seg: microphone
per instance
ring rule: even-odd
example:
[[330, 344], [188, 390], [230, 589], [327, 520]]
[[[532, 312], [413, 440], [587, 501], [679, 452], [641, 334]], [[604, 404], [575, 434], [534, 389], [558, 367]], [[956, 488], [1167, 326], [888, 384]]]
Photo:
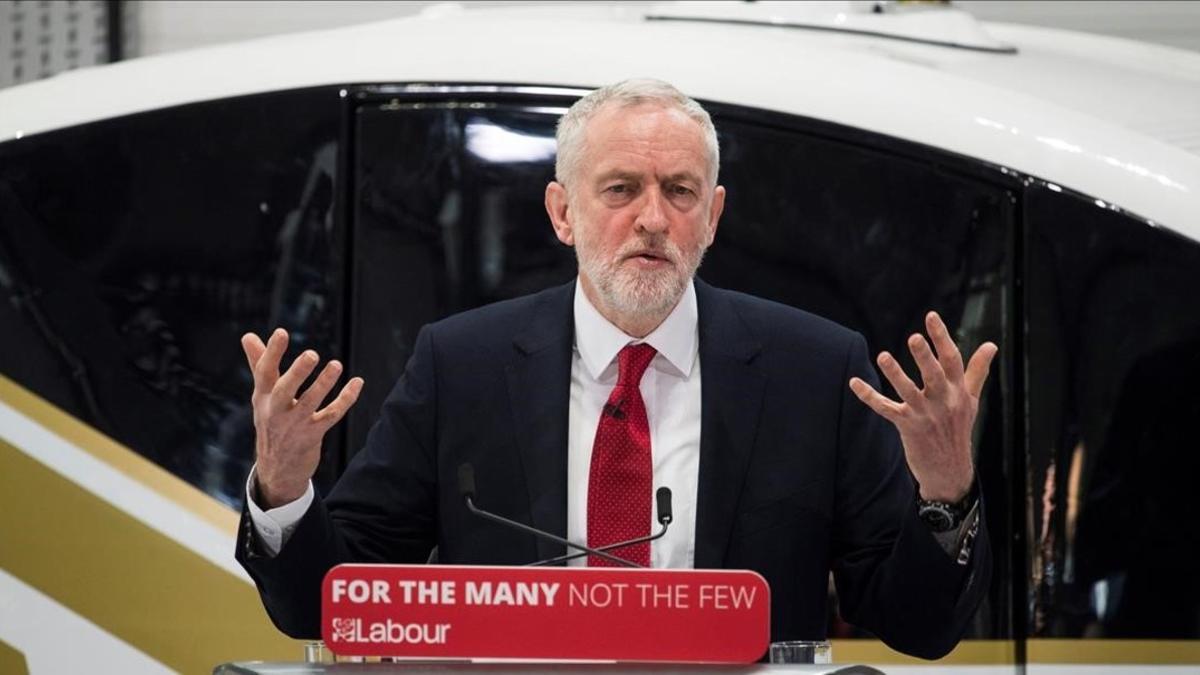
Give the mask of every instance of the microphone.
[[664, 527], [665, 533], [665, 527], [673, 522], [672, 503], [671, 499], [672, 495], [671, 491], [668, 487], [662, 486], [656, 492], [656, 500], [657, 504], [658, 520]]
[[458, 485], [460, 496], [467, 500], [473, 499], [476, 491], [475, 485], [473, 465], [469, 463], [464, 463], [459, 465], [457, 472]]
[[[607, 552], [625, 547], [656, 540], [664, 536], [673, 520], [671, 501], [672, 491], [664, 485], [656, 490], [656, 498], [658, 514], [658, 521], [662, 528], [658, 533], [599, 547], [595, 550]], [[532, 563], [526, 566], [541, 566], [555, 564], [583, 557], [588, 553], [575, 553]]]
[[[619, 565], [638, 568], [643, 566], [603, 551], [575, 543], [558, 536], [509, 519], [479, 508], [474, 504], [475, 490], [474, 469], [470, 463], [459, 464], [457, 473], [459, 493], [469, 511], [473, 514], [488, 520], [513, 528], [542, 539], [551, 541], [584, 552], [575, 556], [596, 555]], [[665, 528], [659, 535], [665, 533]], [[625, 544], [610, 547], [615, 548]]]

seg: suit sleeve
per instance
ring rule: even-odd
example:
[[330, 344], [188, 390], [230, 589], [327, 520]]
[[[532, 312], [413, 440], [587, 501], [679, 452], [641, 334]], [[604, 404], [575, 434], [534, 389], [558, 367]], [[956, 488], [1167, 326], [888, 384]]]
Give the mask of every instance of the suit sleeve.
[[280, 552], [272, 558], [261, 551], [254, 535], [248, 509], [244, 507], [235, 556], [255, 581], [270, 618], [279, 629], [293, 638], [319, 638], [321, 587], [326, 571], [341, 563], [425, 563], [436, 541], [436, 383], [433, 339], [429, 328], [422, 329], [405, 371], [384, 403], [379, 419], [370, 432], [365, 445], [326, 498], [315, 499]]
[[[941, 546], [917, 514], [915, 488], [895, 427], [857, 399], [847, 386], [843, 386], [840, 420], [833, 555], [833, 566], [841, 613], [846, 620], [873, 633], [894, 649], [925, 658], [940, 658], [958, 643], [986, 590], [991, 570], [991, 551], [980, 510], [980, 529], [968, 565], [959, 565]], [[843, 384], [856, 375], [879, 390], [879, 379], [870, 363], [865, 341], [857, 335], [848, 350]]]

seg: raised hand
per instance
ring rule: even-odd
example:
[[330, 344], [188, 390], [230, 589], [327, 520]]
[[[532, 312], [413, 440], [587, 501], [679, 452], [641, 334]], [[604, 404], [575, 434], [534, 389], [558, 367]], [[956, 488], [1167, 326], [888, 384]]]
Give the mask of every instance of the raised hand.
[[920, 371], [924, 388], [918, 388], [891, 354], [882, 351], [877, 361], [883, 373], [902, 399], [898, 402], [885, 397], [860, 378], [851, 378], [849, 385], [856, 396], [877, 413], [895, 425], [899, 431], [909, 467], [920, 486], [922, 499], [952, 502], [959, 502], [969, 491], [974, 474], [971, 446], [971, 436], [978, 409], [979, 398], [998, 347], [993, 342], [986, 342], [977, 349], [964, 371], [962, 356], [937, 312], [926, 314], [926, 327], [936, 349], [936, 356], [924, 336], [916, 333], [909, 338], [908, 344]]
[[256, 474], [260, 507], [271, 508], [291, 502], [303, 495], [320, 459], [322, 440], [326, 432], [340, 420], [357, 400], [363, 385], [363, 379], [355, 376], [344, 386], [335, 399], [323, 408], [318, 408], [335, 385], [342, 371], [342, 366], [337, 360], [329, 361], [306, 391], [301, 394], [299, 388], [320, 362], [318, 355], [312, 350], [303, 352], [281, 376], [280, 363], [288, 343], [288, 334], [282, 329], [276, 329], [265, 345], [257, 335], [249, 333], [240, 339], [255, 382], [251, 398], [256, 436]]

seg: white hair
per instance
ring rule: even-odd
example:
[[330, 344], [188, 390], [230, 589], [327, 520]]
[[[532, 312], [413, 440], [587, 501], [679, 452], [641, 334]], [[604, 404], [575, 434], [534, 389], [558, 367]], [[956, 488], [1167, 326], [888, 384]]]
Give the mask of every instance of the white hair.
[[557, 153], [555, 170], [557, 182], [567, 186], [577, 175], [582, 159], [586, 125], [600, 109], [610, 104], [628, 107], [649, 103], [655, 103], [678, 109], [700, 125], [704, 138], [709, 166], [709, 178], [712, 184], [716, 184], [719, 165], [719, 149], [715, 127], [708, 112], [697, 102], [666, 82], [654, 79], [628, 79], [593, 91], [576, 102], [558, 122], [556, 133]]

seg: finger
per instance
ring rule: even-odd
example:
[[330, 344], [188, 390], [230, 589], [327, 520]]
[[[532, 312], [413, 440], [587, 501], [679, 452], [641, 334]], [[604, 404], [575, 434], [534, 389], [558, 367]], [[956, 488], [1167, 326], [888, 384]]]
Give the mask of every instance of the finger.
[[853, 393], [865, 404], [882, 417], [894, 423], [901, 417], [901, 409], [900, 405], [880, 393], [865, 381], [857, 377], [852, 377], [849, 382], [849, 386]]
[[253, 375], [255, 371], [255, 367], [259, 359], [266, 350], [266, 346], [258, 336], [253, 333], [247, 333], [241, 337], [241, 345], [245, 354], [251, 374]]
[[927, 393], [936, 394], [944, 390], [946, 383], [945, 373], [933, 353], [926, 338], [919, 334], [913, 334], [908, 341], [908, 346], [920, 371], [924, 389]]
[[300, 386], [313, 371], [319, 362], [319, 356], [313, 350], [306, 350], [296, 359], [284, 374], [280, 377], [271, 394], [272, 404], [277, 408], [290, 408], [294, 402]]
[[920, 391], [891, 354], [885, 351], [880, 354], [877, 361], [884, 375], [892, 385], [903, 401], [912, 405], [921, 405], [923, 402]]
[[992, 360], [998, 352], [998, 346], [991, 342], [986, 342], [976, 350], [971, 358], [965, 373], [965, 381], [968, 392], [977, 399], [980, 395], [989, 373]]
[[313, 420], [327, 430], [341, 420], [357, 400], [361, 392], [364, 382], [361, 377], [354, 377], [344, 386], [338, 395], [328, 406], [314, 414]]
[[926, 326], [946, 379], [955, 384], [962, 382], [964, 372], [961, 354], [947, 327], [937, 312], [930, 311], [926, 316]]
[[287, 347], [288, 341], [288, 333], [281, 328], [277, 328], [268, 339], [265, 350], [255, 365], [255, 376], [256, 392], [260, 394], [269, 394], [279, 378], [279, 367], [281, 358]]
[[332, 359], [322, 370], [316, 379], [298, 400], [297, 406], [310, 414], [316, 410], [335, 385], [342, 371], [342, 367], [339, 361]]

